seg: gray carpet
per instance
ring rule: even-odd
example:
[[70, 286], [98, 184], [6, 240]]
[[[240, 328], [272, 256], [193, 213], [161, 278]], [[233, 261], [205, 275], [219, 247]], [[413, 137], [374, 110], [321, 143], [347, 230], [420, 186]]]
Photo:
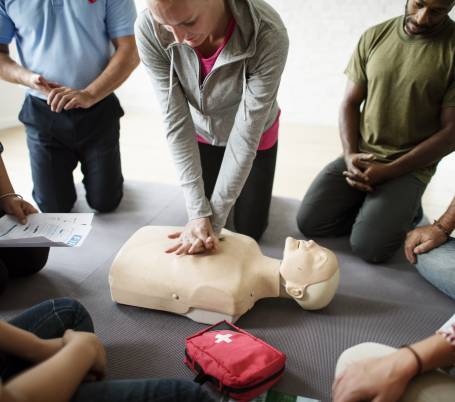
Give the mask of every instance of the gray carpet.
[[[383, 265], [368, 265], [351, 254], [347, 238], [320, 240], [320, 243], [334, 250], [339, 258], [341, 267], [341, 283], [336, 296], [327, 309], [307, 313], [291, 300], [272, 299], [260, 301], [255, 308], [240, 319], [237, 324], [285, 352], [288, 358], [286, 374], [277, 386], [277, 390], [325, 400], [330, 400], [330, 391], [336, 359], [343, 350], [360, 342], [373, 341], [397, 346], [429, 336], [455, 312], [455, 303], [423, 280], [399, 255], [392, 261]], [[117, 305], [111, 302], [107, 280], [110, 264], [121, 245], [140, 227], [146, 225], [183, 225], [185, 221], [184, 204], [180, 190], [173, 186], [139, 183], [127, 183], [123, 202], [117, 213], [95, 216], [91, 235], [81, 249], [52, 249], [47, 267], [35, 277], [12, 282], [0, 299], [0, 318], [9, 318], [35, 303], [54, 297], [71, 296], [81, 301], [92, 314], [98, 334], [108, 349], [109, 378], [161, 377], [193, 377], [183, 362], [184, 338], [205, 327], [187, 319], [166, 313]], [[299, 201], [274, 197], [272, 204], [270, 224], [261, 244], [264, 254], [280, 259], [285, 237], [289, 235], [301, 238], [295, 223], [295, 217]], [[80, 194], [76, 210], [85, 213], [89, 209]]]

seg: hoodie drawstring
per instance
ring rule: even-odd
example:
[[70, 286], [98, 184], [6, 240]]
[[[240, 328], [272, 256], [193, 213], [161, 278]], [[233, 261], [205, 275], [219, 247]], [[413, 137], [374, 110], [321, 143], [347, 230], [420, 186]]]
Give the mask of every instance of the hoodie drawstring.
[[243, 95], [242, 93], [243, 99], [243, 107], [244, 121], [248, 120], [247, 119], [246, 112], [247, 107], [246, 102], [246, 91], [247, 87], [246, 74], [246, 60], [244, 60], [243, 63]]
[[174, 48], [171, 48], [171, 59], [169, 75], [169, 82], [168, 95], [166, 109], [166, 113], [170, 112], [169, 111], [172, 93], [173, 86], [174, 60]]

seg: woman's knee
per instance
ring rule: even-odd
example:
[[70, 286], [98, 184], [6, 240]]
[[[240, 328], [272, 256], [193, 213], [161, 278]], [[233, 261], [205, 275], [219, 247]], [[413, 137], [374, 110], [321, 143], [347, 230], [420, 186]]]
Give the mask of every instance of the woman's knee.
[[68, 298], [59, 298], [53, 300], [54, 310], [61, 320], [65, 329], [71, 329], [79, 331], [94, 332], [94, 327], [93, 322], [89, 313], [85, 307], [78, 301], [74, 299]]
[[235, 219], [235, 224], [234, 224], [236, 232], [247, 236], [251, 237], [257, 241], [259, 241], [262, 236], [267, 228], [268, 224], [267, 219], [257, 220], [253, 222], [249, 221], [244, 221]]
[[33, 275], [43, 269], [47, 262], [49, 254], [49, 247], [38, 247], [30, 248], [26, 248], [20, 248], [13, 250], [8, 250], [8, 255], [5, 264], [8, 270], [10, 277], [19, 277]]
[[8, 271], [7, 269], [1, 260], [0, 261], [0, 294], [4, 292], [7, 286], [8, 282]]
[[369, 358], [382, 356], [395, 352], [393, 351], [397, 350], [389, 346], [373, 342], [365, 342], [351, 347], [342, 352], [337, 361], [335, 374], [338, 375], [342, 373], [347, 367], [353, 363]]

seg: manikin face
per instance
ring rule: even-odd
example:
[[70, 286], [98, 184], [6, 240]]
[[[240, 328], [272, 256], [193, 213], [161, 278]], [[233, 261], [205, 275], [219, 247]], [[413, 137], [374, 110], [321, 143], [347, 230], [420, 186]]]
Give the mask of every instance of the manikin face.
[[154, 19], [159, 23], [167, 30], [173, 34], [176, 42], [183, 43], [195, 48], [203, 44], [208, 37], [216, 30], [216, 11], [219, 4], [219, 0], [148, 0], [147, 2]]
[[329, 280], [338, 271], [338, 265], [336, 259], [331, 251], [320, 246], [312, 240], [308, 241], [298, 240], [288, 237], [286, 240], [284, 255], [280, 270], [281, 275], [285, 281], [285, 285], [287, 293], [296, 299], [300, 299], [304, 297], [306, 288], [313, 284]]
[[430, 35], [444, 23], [448, 19], [448, 14], [451, 10], [454, 4], [454, 0], [408, 0], [406, 4], [405, 15], [405, 29], [407, 34], [412, 36], [415, 35]]

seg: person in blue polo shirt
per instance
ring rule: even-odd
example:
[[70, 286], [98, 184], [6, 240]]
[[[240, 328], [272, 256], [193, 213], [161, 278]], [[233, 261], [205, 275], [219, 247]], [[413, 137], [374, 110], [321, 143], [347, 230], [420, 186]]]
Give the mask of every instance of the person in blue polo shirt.
[[[80, 161], [87, 201], [92, 208], [101, 212], [113, 211], [121, 201], [123, 193], [123, 179], [121, 168], [119, 142], [119, 121], [123, 111], [113, 91], [123, 83], [139, 63], [134, 36], [135, 6], [133, 0], [0, 0], [0, 78], [28, 87], [26, 98], [19, 116], [26, 128], [34, 186], [33, 197], [43, 212], [69, 212], [77, 198], [73, 178], [73, 171]], [[15, 39], [21, 65], [17, 64], [9, 55], [9, 44]]]

